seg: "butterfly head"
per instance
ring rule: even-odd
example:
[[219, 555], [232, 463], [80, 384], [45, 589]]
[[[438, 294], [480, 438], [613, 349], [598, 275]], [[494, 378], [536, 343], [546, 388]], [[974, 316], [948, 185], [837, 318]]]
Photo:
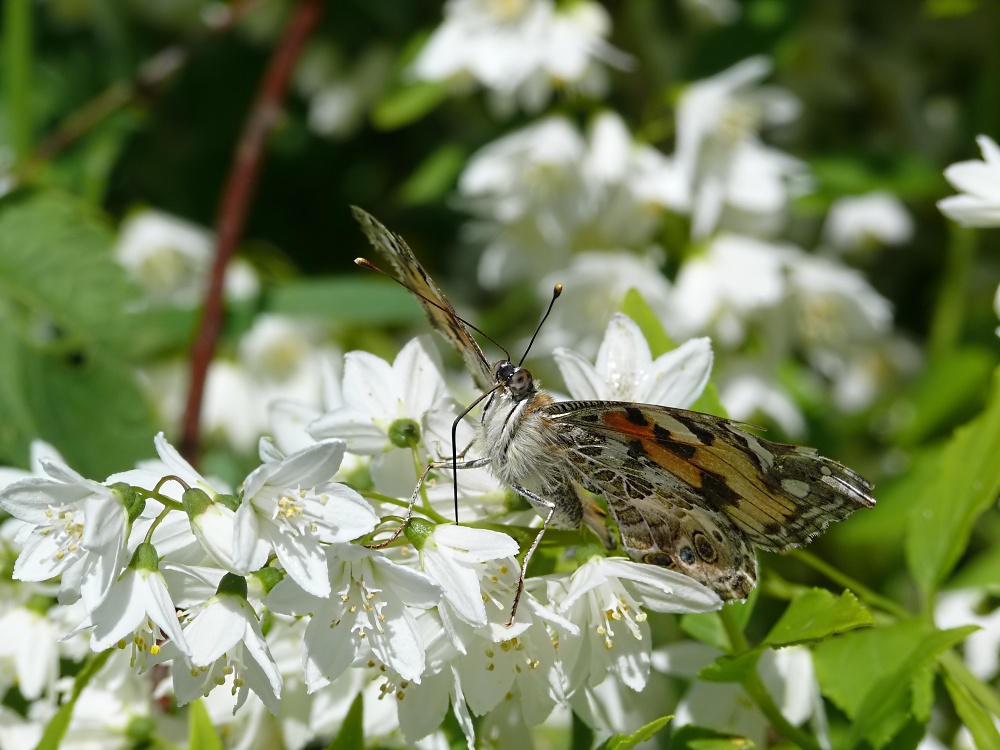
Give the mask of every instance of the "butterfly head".
[[495, 363], [493, 367], [493, 377], [496, 384], [503, 387], [510, 395], [515, 402], [533, 396], [537, 390], [534, 379], [530, 371], [523, 367], [514, 365], [510, 361], [502, 360]]

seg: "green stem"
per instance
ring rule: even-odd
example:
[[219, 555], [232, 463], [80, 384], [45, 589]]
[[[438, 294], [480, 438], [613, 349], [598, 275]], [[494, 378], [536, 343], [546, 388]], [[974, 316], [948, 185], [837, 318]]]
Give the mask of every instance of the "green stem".
[[843, 587], [849, 589], [865, 602], [870, 605], [901, 619], [907, 619], [914, 616], [897, 603], [875, 592], [851, 577], [843, 573], [806, 550], [794, 549], [789, 554]]
[[805, 750], [821, 750], [819, 744], [813, 736], [790, 723], [774, 701], [756, 670], [752, 669], [744, 678], [741, 683], [742, 687], [761, 710], [777, 731], [787, 739]]
[[939, 294], [931, 324], [928, 347], [929, 355], [933, 358], [942, 356], [952, 350], [959, 341], [963, 328], [968, 296], [968, 280], [976, 250], [976, 230], [952, 223], [949, 227], [949, 240], [946, 256], [946, 264]]
[[[741, 685], [776, 730], [787, 739], [808, 750], [820, 750], [820, 746], [812, 736], [790, 723], [777, 706], [754, 666], [741, 681]], [[729, 638], [732, 655], [743, 653], [750, 649], [750, 645], [731, 607], [725, 605], [718, 613]]]
[[727, 634], [730, 644], [730, 653], [734, 655], [742, 653], [750, 649], [750, 645], [743, 631], [741, 624], [736, 619], [731, 606], [723, 605], [722, 609], [718, 612]]
[[3, 21], [4, 34], [3, 79], [5, 102], [10, 130], [10, 143], [18, 160], [27, 155], [32, 147], [33, 123], [31, 101], [32, 39], [32, 0], [6, 0], [4, 4]]
[[938, 656], [938, 661], [955, 681], [962, 685], [988, 710], [996, 717], [1000, 717], [1000, 695], [992, 688], [973, 675], [964, 662], [953, 649]]

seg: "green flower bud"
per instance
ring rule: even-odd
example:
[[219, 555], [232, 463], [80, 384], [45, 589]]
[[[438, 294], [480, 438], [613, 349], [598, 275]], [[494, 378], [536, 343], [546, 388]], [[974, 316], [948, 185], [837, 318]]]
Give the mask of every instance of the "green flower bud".
[[139, 495], [131, 485], [123, 482], [118, 482], [109, 486], [113, 492], [120, 497], [127, 512], [129, 523], [133, 522], [137, 519], [144, 509], [145, 505], [145, 498]]
[[415, 446], [419, 443], [421, 435], [420, 425], [414, 420], [407, 418], [402, 418], [394, 421], [390, 426], [388, 432], [388, 436], [391, 443], [395, 446], [401, 448], [411, 448]]
[[515, 512], [532, 509], [532, 507], [528, 500], [515, 492], [508, 490], [504, 499], [504, 507], [507, 512]]
[[432, 534], [436, 525], [424, 518], [416, 517], [410, 519], [404, 530], [404, 534], [406, 537], [416, 549], [421, 550], [426, 542], [427, 538]]
[[230, 494], [219, 494], [214, 497], [215, 502], [220, 504], [235, 512], [238, 508], [240, 504], [240, 499], [238, 496]]
[[138, 570], [158, 571], [158, 556], [154, 546], [150, 543], [143, 541], [136, 549], [128, 566]]
[[221, 580], [217, 590], [217, 595], [221, 595], [225, 594], [238, 596], [244, 599], [247, 598], [248, 589], [246, 579], [242, 576], [227, 572]]
[[262, 594], [265, 595], [270, 592], [272, 588], [284, 578], [283, 572], [277, 568], [266, 566], [252, 574], [258, 581], [262, 589]]
[[608, 557], [608, 551], [602, 545], [594, 544], [585, 544], [579, 546], [576, 551], [575, 558], [577, 565], [581, 566], [593, 557], [597, 556], [604, 557]]
[[213, 502], [206, 492], [198, 488], [191, 488], [184, 491], [182, 498], [183, 507], [190, 519], [195, 519], [205, 511]]

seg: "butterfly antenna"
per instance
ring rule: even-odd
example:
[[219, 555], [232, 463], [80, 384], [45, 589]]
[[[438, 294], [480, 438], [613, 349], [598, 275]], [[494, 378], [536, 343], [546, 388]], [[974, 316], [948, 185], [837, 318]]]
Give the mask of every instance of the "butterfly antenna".
[[552, 310], [555, 302], [561, 294], [563, 289], [562, 284], [555, 284], [552, 296], [548, 308], [538, 325], [518, 364], [518, 368], [522, 365], [537, 337], [537, 336]]
[[488, 334], [457, 314], [455, 310], [445, 306], [429, 298], [379, 267], [367, 259], [359, 257], [353, 262], [360, 267], [379, 273], [395, 282], [414, 295], [453, 318], [459, 321], [469, 328], [478, 333], [503, 352], [506, 360], [510, 362], [510, 354], [503, 346]]

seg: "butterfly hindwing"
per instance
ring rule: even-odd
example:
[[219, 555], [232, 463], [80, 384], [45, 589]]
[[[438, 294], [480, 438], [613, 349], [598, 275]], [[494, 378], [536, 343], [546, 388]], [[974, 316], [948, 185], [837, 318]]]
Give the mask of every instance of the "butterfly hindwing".
[[599, 436], [597, 442], [617, 446], [606, 455], [627, 454], [629, 461], [644, 467], [641, 476], [667, 496], [678, 497], [705, 509], [723, 514], [753, 543], [764, 549], [782, 550], [807, 543], [832, 521], [841, 520], [860, 508], [874, 506], [870, 484], [845, 466], [823, 457], [811, 449], [771, 442], [753, 435], [736, 422], [696, 412], [660, 406], [614, 402], [593, 401], [554, 403], [546, 410], [555, 421]]

